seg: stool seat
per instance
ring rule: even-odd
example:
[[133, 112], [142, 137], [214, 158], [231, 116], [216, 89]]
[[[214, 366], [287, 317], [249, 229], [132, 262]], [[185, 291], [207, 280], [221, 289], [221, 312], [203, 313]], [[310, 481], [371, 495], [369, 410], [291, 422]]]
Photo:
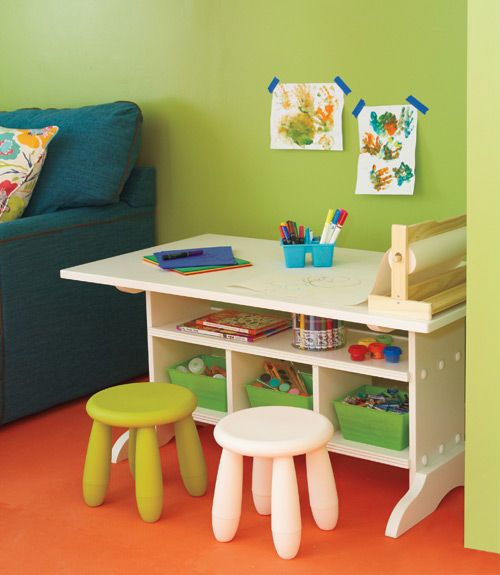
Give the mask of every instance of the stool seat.
[[270, 457], [293, 456], [313, 451], [318, 448], [323, 446], [331, 439], [334, 430], [330, 421], [314, 412], [309, 410], [283, 406], [265, 406], [242, 410], [227, 416], [218, 423], [214, 431], [214, 436], [218, 444], [236, 453], [247, 456]]
[[146, 382], [120, 385], [99, 391], [89, 399], [86, 406], [87, 413], [93, 419], [112, 426], [135, 428], [160, 425], [178, 421], [190, 415], [196, 407], [196, 397], [188, 390], [182, 387], [163, 383]]

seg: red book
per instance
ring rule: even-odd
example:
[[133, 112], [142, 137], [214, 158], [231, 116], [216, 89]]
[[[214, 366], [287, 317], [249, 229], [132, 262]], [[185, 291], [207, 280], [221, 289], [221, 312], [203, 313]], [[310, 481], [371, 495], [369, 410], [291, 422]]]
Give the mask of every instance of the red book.
[[208, 335], [233, 340], [247, 342], [253, 342], [265, 337], [268, 337], [286, 330], [291, 327], [288, 325], [278, 326], [278, 327], [261, 333], [257, 335], [243, 334], [231, 330], [204, 326], [196, 323], [194, 320], [177, 326], [177, 330], [185, 332], [201, 334], [202, 335]]
[[283, 326], [291, 326], [291, 321], [285, 317], [281, 316], [274, 316], [253, 312], [249, 312], [234, 310], [221, 310], [196, 319], [196, 324], [201, 325], [229, 330], [244, 334], [257, 335], [263, 332]]

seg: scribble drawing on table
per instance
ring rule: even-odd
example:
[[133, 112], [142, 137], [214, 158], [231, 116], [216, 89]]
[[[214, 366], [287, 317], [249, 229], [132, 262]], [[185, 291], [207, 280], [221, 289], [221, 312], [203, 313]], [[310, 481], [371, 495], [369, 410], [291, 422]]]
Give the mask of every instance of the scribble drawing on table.
[[343, 94], [336, 84], [303, 84], [280, 84], [273, 92], [271, 120], [271, 148], [278, 149], [342, 150], [342, 120]]
[[334, 275], [315, 275], [299, 277], [292, 279], [290, 277], [266, 279], [259, 280], [258, 285], [239, 285], [229, 286], [246, 289], [269, 295], [278, 293], [285, 298], [296, 298], [303, 297], [305, 290], [311, 288], [326, 290], [348, 290], [360, 286], [362, 282], [357, 278], [346, 275], [338, 274]]

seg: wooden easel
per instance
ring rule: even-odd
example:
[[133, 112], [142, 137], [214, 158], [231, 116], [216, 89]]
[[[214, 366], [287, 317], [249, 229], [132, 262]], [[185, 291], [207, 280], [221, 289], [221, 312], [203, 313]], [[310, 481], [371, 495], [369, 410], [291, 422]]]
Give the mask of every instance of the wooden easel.
[[442, 272], [436, 271], [431, 277], [415, 283], [411, 281], [412, 277], [408, 270], [409, 262], [409, 251], [412, 243], [458, 229], [466, 226], [466, 215], [456, 217], [441, 221], [428, 221], [408, 226], [404, 225], [392, 225], [391, 255], [392, 260], [391, 279], [391, 294], [380, 294], [372, 293], [368, 299], [369, 313], [400, 313], [416, 319], [431, 319], [434, 314], [465, 301], [466, 297], [466, 265]]

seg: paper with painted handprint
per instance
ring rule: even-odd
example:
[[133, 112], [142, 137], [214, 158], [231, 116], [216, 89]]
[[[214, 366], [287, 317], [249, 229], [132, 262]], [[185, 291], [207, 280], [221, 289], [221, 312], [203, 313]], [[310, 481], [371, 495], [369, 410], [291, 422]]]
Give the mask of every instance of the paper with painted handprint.
[[343, 150], [342, 131], [342, 113], [344, 101], [344, 95], [341, 89], [335, 84], [284, 84], [280, 83], [273, 92], [271, 118], [271, 149], [321, 150]]
[[417, 120], [417, 112], [414, 107], [408, 104], [387, 106], [364, 107], [358, 117], [358, 124], [360, 144], [360, 155], [358, 161], [358, 166], [356, 194], [393, 195], [410, 195], [414, 193], [415, 173], [415, 159]]

